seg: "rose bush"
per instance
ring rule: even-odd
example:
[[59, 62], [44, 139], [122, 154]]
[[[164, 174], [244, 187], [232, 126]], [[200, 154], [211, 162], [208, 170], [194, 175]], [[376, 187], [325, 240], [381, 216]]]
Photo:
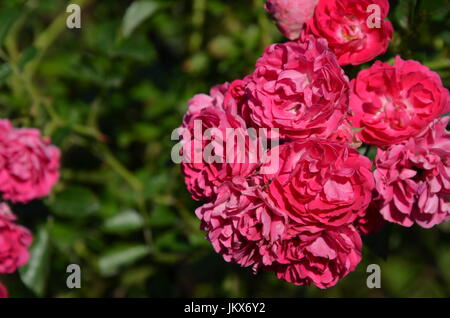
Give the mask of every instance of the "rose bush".
[[[82, 12], [82, 31], [65, 29], [66, 3], [62, 1], [32, 1], [10, 0], [1, 3], [0, 103], [3, 117], [19, 128], [35, 127], [61, 150], [61, 177], [48, 197], [10, 205], [18, 219], [14, 223], [29, 228], [35, 238], [29, 254], [40, 256], [29, 260], [32, 266], [23, 266], [17, 273], [0, 277], [12, 297], [188, 297], [239, 297], [374, 297], [449, 297], [449, 223], [442, 223], [429, 230], [419, 228], [403, 229], [397, 224], [386, 224], [379, 233], [364, 238], [363, 260], [355, 271], [328, 290], [318, 290], [313, 284], [324, 282], [325, 273], [335, 273], [335, 261], [309, 255], [302, 258], [284, 257], [294, 264], [311, 262], [315, 267], [301, 278], [292, 280], [311, 284], [312, 288], [295, 287], [274, 277], [272, 265], [260, 268], [256, 277], [249, 274], [253, 265], [245, 268], [225, 263], [207, 240], [194, 211], [202, 204], [215, 203], [222, 185], [232, 183], [233, 178], [212, 187], [212, 196], [199, 202], [194, 200], [184, 184], [179, 165], [173, 164], [171, 152], [174, 143], [169, 140], [174, 127], [179, 127], [189, 98], [200, 92], [208, 92], [199, 108], [214, 103], [207, 96], [223, 100], [225, 112], [236, 112], [246, 123], [247, 127], [259, 128], [241, 113], [245, 98], [246, 75], [254, 73], [255, 62], [270, 44], [285, 41], [263, 8], [262, 1], [185, 0], [173, 1], [79, 1]], [[450, 27], [448, 0], [418, 1], [390, 1], [389, 18], [396, 30], [387, 52], [377, 58], [392, 65], [395, 55], [419, 61], [441, 76], [443, 88], [450, 85], [448, 31]], [[247, 245], [248, 239], [261, 237], [259, 253], [265, 256], [266, 264], [274, 264], [279, 242], [266, 239], [262, 234], [259, 215], [250, 207], [240, 238]], [[310, 242], [303, 226], [296, 226], [289, 218], [282, 239], [286, 246], [291, 238], [303, 250], [321, 237], [326, 243], [317, 255], [332, 255], [331, 250], [336, 250], [327, 233], [339, 228], [313, 229], [318, 236]], [[375, 203], [382, 200], [374, 190], [374, 199], [364, 215], [342, 228], [355, 227], [362, 235], [373, 216], [384, 221]], [[321, 138], [347, 145], [362, 129], [347, 123], [348, 117], [330, 136]], [[361, 288], [369, 275], [364, 267], [368, 264], [382, 264], [382, 283], [380, 289]], [[82, 288], [66, 289], [67, 264], [79, 263], [82, 267]], [[244, 181], [259, 195], [266, 192], [268, 185], [256, 177], [261, 171], [257, 168]], [[374, 161], [377, 147], [363, 143], [357, 151]], [[351, 80], [361, 70], [371, 65], [345, 65], [345, 73]], [[228, 90], [211, 93], [208, 88], [226, 81], [230, 82]], [[360, 56], [373, 54], [372, 45], [364, 46]], [[234, 196], [242, 195], [244, 187], [233, 184]], [[281, 145], [293, 142], [284, 136]], [[303, 12], [293, 5], [291, 12]], [[324, 264], [319, 273], [317, 260]], [[251, 200], [265, 201], [252, 195]], [[316, 275], [315, 282], [306, 276]], [[346, 25], [350, 36], [353, 28]]]
[[[278, 278], [297, 285], [314, 285], [322, 289], [331, 287], [356, 268], [361, 259], [362, 241], [360, 235], [368, 235], [380, 231], [386, 220], [408, 226], [416, 223], [424, 227], [431, 227], [450, 219], [450, 179], [449, 134], [445, 129], [450, 119], [436, 119], [450, 109], [450, 98], [438, 75], [418, 62], [397, 57], [393, 66], [379, 61], [368, 69], [360, 71], [350, 85], [341, 65], [365, 63], [386, 51], [393, 32], [391, 23], [385, 19], [389, 11], [389, 1], [324, 0], [317, 1], [267, 1], [266, 9], [274, 17], [281, 32], [288, 38], [299, 40], [269, 46], [258, 60], [254, 71], [242, 79], [212, 89], [209, 95], [196, 95], [190, 102], [182, 125], [195, 132], [195, 119], [202, 122], [201, 133], [212, 128], [222, 132], [227, 129], [278, 129], [277, 133], [270, 133], [266, 136], [277, 143], [264, 146], [269, 160], [252, 164], [249, 159], [254, 151], [251, 140], [238, 150], [231, 147], [235, 157], [246, 157], [245, 165], [202, 162], [197, 166], [183, 163], [182, 167], [187, 187], [194, 199], [210, 201], [195, 210], [202, 227], [215, 250], [227, 261], [253, 268], [254, 273], [261, 270], [274, 272]], [[202, 141], [184, 137], [191, 154], [201, 154], [208, 148]], [[213, 139], [222, 146], [214, 149], [214, 154], [223, 157], [225, 145], [230, 144], [230, 139], [226, 136]], [[371, 155], [371, 145], [379, 146], [373, 173], [373, 164], [366, 155]], [[369, 15], [380, 10], [380, 16]]]

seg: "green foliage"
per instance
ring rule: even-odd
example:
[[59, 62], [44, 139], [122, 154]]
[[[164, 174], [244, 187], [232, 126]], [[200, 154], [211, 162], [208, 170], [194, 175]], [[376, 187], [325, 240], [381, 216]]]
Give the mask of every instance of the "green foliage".
[[[215, 253], [200, 230], [194, 211], [198, 204], [191, 199], [185, 188], [179, 168], [170, 159], [172, 129], [179, 126], [189, 98], [196, 93], [207, 92], [212, 85], [242, 77], [252, 71], [256, 60], [268, 44], [283, 40], [263, 8], [263, 0], [215, 0], [61, 1], [39, 0], [35, 1], [11, 0], [0, 4], [0, 106], [5, 117], [13, 119], [16, 125], [41, 128], [63, 152], [62, 180], [48, 199], [14, 207], [22, 223], [32, 230], [35, 237], [30, 263], [7, 281], [14, 296], [88, 297], [209, 296], [235, 297], [250, 296], [256, 297], [353, 296], [367, 297], [390, 296], [450, 296], [450, 232], [447, 225], [430, 230], [404, 229], [391, 225], [375, 236], [366, 238], [363, 261], [356, 271], [330, 290], [298, 287], [279, 281], [270, 273], [251, 274], [251, 270], [227, 263]], [[387, 62], [397, 54], [420, 61], [439, 73], [448, 88], [450, 84], [450, 6], [448, 0], [392, 0], [390, 18], [394, 25], [395, 35], [388, 52], [379, 58]], [[78, 2], [82, 8], [82, 28], [69, 30], [65, 27], [66, 5]], [[382, 290], [369, 290], [366, 286], [366, 265], [380, 263], [382, 271]], [[73, 263], [81, 265], [82, 289], [70, 290], [66, 288], [66, 267]], [[346, 67], [351, 78], [359, 71], [360, 67]]]
[[30, 260], [27, 265], [21, 268], [20, 271], [21, 278], [24, 284], [39, 296], [43, 296], [47, 285], [47, 281], [49, 278], [49, 273], [51, 266], [50, 262], [51, 248], [50, 239], [48, 230], [44, 225], [37, 230], [33, 244], [30, 251]]
[[137, 27], [154, 13], [157, 7], [156, 3], [152, 1], [135, 1], [128, 7], [123, 20], [122, 25], [122, 33], [124, 37], [129, 37], [135, 29]]

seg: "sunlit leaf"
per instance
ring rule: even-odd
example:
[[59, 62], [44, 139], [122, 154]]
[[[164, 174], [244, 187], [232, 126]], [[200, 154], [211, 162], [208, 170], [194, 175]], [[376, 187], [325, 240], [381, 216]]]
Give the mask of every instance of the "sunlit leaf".
[[107, 276], [113, 275], [117, 273], [121, 267], [132, 264], [140, 259], [141, 259], [149, 254], [149, 250], [148, 246], [144, 245], [140, 245], [123, 245], [115, 246], [102, 254], [99, 259], [98, 263], [99, 269], [102, 275]]
[[153, 1], [147, 1], [136, 1], [131, 4], [127, 10], [123, 19], [122, 26], [122, 35], [125, 37], [129, 37], [137, 27], [153, 14], [157, 8], [157, 4]]
[[139, 213], [133, 210], [127, 210], [107, 219], [104, 223], [103, 226], [104, 231], [110, 233], [123, 233], [132, 232], [138, 230], [142, 228], [144, 224], [143, 220]]
[[52, 210], [54, 214], [65, 217], [77, 219], [86, 217], [98, 211], [100, 204], [97, 198], [91, 191], [86, 188], [75, 186], [73, 186], [66, 189], [60, 193], [55, 197], [55, 201], [51, 205]]
[[20, 11], [15, 9], [5, 10], [2, 9], [0, 12], [0, 48], [3, 46], [4, 42], [10, 31], [15, 22], [19, 19], [20, 15]]
[[43, 296], [46, 288], [50, 269], [50, 261], [51, 251], [50, 238], [48, 230], [45, 226], [42, 226], [35, 235], [33, 244], [30, 250], [30, 258], [27, 265], [19, 269], [20, 276], [24, 284], [38, 296]]

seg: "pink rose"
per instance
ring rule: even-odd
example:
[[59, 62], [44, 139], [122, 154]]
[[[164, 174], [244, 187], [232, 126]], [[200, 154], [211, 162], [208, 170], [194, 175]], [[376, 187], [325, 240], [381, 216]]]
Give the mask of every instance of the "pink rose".
[[[280, 156], [279, 161], [279, 168], [276, 173], [263, 175], [266, 186], [263, 195], [270, 206], [287, 214], [292, 220], [301, 225], [338, 226], [352, 223], [358, 217], [363, 215], [371, 200], [374, 183], [371, 171], [371, 163], [368, 158], [360, 155], [358, 151], [344, 144], [320, 140], [312, 140], [305, 142], [296, 142], [281, 145], [279, 149]], [[267, 164], [262, 167], [263, 173]]]
[[361, 140], [359, 138], [348, 120], [345, 120], [337, 129], [328, 139], [331, 140], [336, 141], [350, 145], [351, 147], [356, 149], [360, 147], [362, 144]]
[[419, 63], [411, 60], [405, 61], [397, 57], [393, 66], [379, 61], [375, 62], [371, 68], [361, 71], [351, 83], [352, 91], [350, 99], [350, 104], [354, 114], [351, 121], [355, 127], [362, 128], [358, 135], [365, 143], [381, 146], [397, 144], [419, 133], [431, 122], [450, 107], [450, 100], [448, 90], [444, 88], [438, 75]]
[[236, 176], [231, 181], [223, 183], [217, 190], [217, 196], [213, 202], [203, 205], [196, 210], [196, 214], [201, 221], [202, 230], [208, 231], [207, 238], [212, 244], [216, 252], [222, 255], [227, 262], [235, 262], [245, 267], [252, 266], [255, 271], [263, 266], [272, 264], [273, 259], [272, 255], [271, 244], [281, 239], [286, 230], [287, 216], [278, 214], [267, 207], [258, 195], [258, 185], [251, 180]]
[[0, 298], [7, 298], [9, 297], [8, 292], [8, 291], [4, 285], [0, 282]]
[[224, 100], [225, 93], [227, 92], [229, 87], [229, 83], [219, 84], [210, 89], [210, 95], [204, 94], [198, 94], [191, 98], [188, 102], [188, 110], [185, 115], [183, 119], [183, 127], [188, 126], [190, 121], [192, 117], [198, 115], [204, 108], [211, 107], [217, 107], [221, 108], [223, 104]]
[[305, 22], [313, 16], [315, 7], [316, 7], [318, 0], [267, 0], [265, 6], [266, 11], [274, 18], [280, 31], [290, 40], [295, 40], [299, 38]]
[[264, 185], [259, 177], [250, 178], [234, 177], [232, 181], [226, 182], [217, 188], [217, 195], [213, 201], [198, 208], [195, 213], [201, 221], [201, 229], [207, 231], [207, 238], [212, 244], [216, 252], [222, 255], [226, 261], [233, 262], [245, 267], [252, 267], [255, 272], [261, 269], [275, 272], [279, 278], [298, 285], [306, 285], [313, 284], [320, 288], [326, 288], [336, 284], [338, 280], [354, 270], [361, 257], [361, 239], [354, 227], [350, 224], [326, 229], [320, 226], [306, 226], [289, 222], [288, 212], [269, 207], [261, 195]]
[[376, 168], [374, 175], [378, 192], [382, 201], [381, 206], [381, 213], [387, 221], [393, 222], [408, 227], [416, 223], [425, 228], [430, 228], [435, 225], [450, 219], [450, 133], [445, 130], [450, 118], [446, 117], [434, 121], [423, 133], [400, 144], [391, 146], [385, 150], [379, 148], [375, 162]]
[[[392, 38], [393, 30], [391, 23], [385, 19], [389, 12], [389, 2], [386, 0], [324, 0], [319, 2], [315, 10], [314, 16], [308, 21], [301, 37], [312, 34], [320, 38], [325, 38], [328, 42], [330, 47], [338, 57], [339, 64], [344, 65], [352, 64], [357, 65], [367, 62], [373, 59], [377, 56], [386, 52], [389, 42]], [[378, 6], [380, 15], [379, 19], [372, 19], [374, 13], [369, 6], [374, 5]]]
[[[223, 86], [215, 91], [221, 93], [214, 96], [214, 90], [210, 99], [199, 95], [190, 101], [190, 108], [182, 126], [190, 133], [182, 150], [184, 158], [181, 166], [187, 187], [195, 200], [211, 199], [214, 197], [216, 188], [226, 181], [230, 180], [235, 176], [249, 176], [259, 166], [258, 151], [258, 138], [247, 133], [246, 122], [237, 114], [237, 110], [233, 101], [232, 92], [228, 92]], [[225, 111], [225, 100], [228, 107]], [[201, 100], [207, 101], [203, 105]]]
[[308, 285], [312, 284], [319, 288], [325, 289], [334, 286], [338, 281], [349, 273], [355, 270], [361, 259], [362, 242], [358, 233], [352, 225], [346, 225], [340, 227], [327, 230], [312, 230], [307, 228], [296, 237], [282, 242], [277, 251], [277, 260], [272, 267], [278, 278], [298, 285]]
[[0, 203], [0, 274], [9, 274], [15, 272], [18, 267], [25, 265], [28, 261], [29, 256], [28, 249], [32, 241], [32, 234], [26, 229], [13, 223], [17, 218], [12, 214], [8, 205], [4, 203]]
[[293, 140], [304, 140], [312, 136], [318, 136], [327, 137], [335, 131], [345, 118], [349, 109], [348, 104], [348, 80], [333, 54], [328, 48], [325, 40], [310, 37], [304, 42], [291, 42], [271, 45], [257, 62], [255, 71], [247, 80], [242, 108], [242, 113], [252, 127], [278, 128], [283, 138]]
[[59, 149], [50, 144], [50, 139], [42, 137], [40, 131], [36, 129], [22, 128], [23, 129], [14, 128], [8, 120], [0, 120], [0, 192], [3, 192], [3, 198], [15, 202], [27, 203], [28, 201], [46, 196], [50, 193], [52, 188], [57, 182], [59, 178], [60, 154]]

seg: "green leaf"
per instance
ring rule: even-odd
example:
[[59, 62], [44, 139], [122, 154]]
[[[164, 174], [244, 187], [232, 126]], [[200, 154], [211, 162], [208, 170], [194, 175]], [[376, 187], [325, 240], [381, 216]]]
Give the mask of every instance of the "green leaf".
[[161, 227], [170, 226], [174, 224], [178, 219], [175, 214], [171, 211], [169, 207], [161, 205], [157, 205], [151, 213], [150, 216], [150, 225], [156, 227]]
[[431, 20], [434, 21], [439, 21], [439, 22], [444, 20], [448, 14], [450, 10], [450, 3], [446, 0], [434, 0], [432, 1], [420, 1], [420, 5], [419, 9], [423, 12], [429, 15]]
[[121, 277], [121, 281], [123, 285], [128, 286], [143, 284], [148, 280], [148, 278], [155, 274], [156, 271], [155, 268], [147, 265], [135, 268], [131, 268], [131, 269], [126, 271]]
[[204, 52], [198, 52], [185, 61], [184, 65], [184, 69], [189, 73], [195, 74], [199, 74], [206, 71], [208, 69], [210, 62], [210, 57]]
[[139, 213], [133, 210], [127, 210], [106, 220], [103, 225], [104, 231], [110, 233], [123, 233], [132, 232], [138, 230], [142, 228], [144, 224], [143, 220]]
[[[161, 172], [160, 174], [152, 176], [146, 179], [144, 173], [138, 177], [142, 180], [145, 185], [145, 190], [144, 188], [146, 198], [150, 198], [150, 199], [154, 198], [159, 197], [166, 191], [170, 188], [171, 181], [170, 177], [167, 172]], [[142, 128], [141, 131], [142, 134]]]
[[410, 24], [409, 18], [411, 10], [411, 6], [410, 8], [411, 3], [408, 1], [400, 1], [395, 10], [395, 17], [400, 26], [404, 29], [408, 29], [409, 27], [409, 22]]
[[119, 245], [112, 248], [107, 251], [99, 258], [98, 263], [99, 269], [102, 275], [106, 276], [110, 276], [114, 275], [118, 272], [121, 267], [132, 264], [141, 259], [149, 254], [149, 248], [145, 245]]
[[98, 211], [100, 207], [99, 201], [91, 191], [82, 187], [75, 186], [67, 188], [56, 196], [55, 200], [51, 206], [53, 213], [59, 216], [70, 218], [78, 219], [86, 217]]
[[122, 40], [118, 42], [108, 51], [108, 55], [112, 57], [120, 57], [127, 58], [143, 62], [149, 62], [155, 55], [155, 50], [154, 48], [146, 36], [142, 34], [138, 34], [128, 38]]
[[72, 225], [56, 222], [52, 222], [49, 228], [49, 233], [52, 241], [55, 247], [67, 254], [69, 254], [72, 250], [72, 248], [76, 241], [80, 239], [80, 231]]
[[397, 295], [401, 295], [406, 290], [411, 287], [420, 275], [421, 264], [417, 262], [412, 263], [408, 261], [404, 258], [397, 256], [391, 256], [387, 262], [380, 264], [383, 271], [383, 283], [387, 289], [392, 293], [394, 293]]
[[123, 19], [122, 24], [122, 34], [125, 38], [130, 36], [136, 28], [148, 18], [156, 11], [157, 7], [156, 3], [152, 1], [134, 1], [128, 8]]
[[9, 32], [14, 24], [19, 18], [20, 16], [20, 11], [18, 10], [7, 10], [3, 11], [0, 14], [0, 48], [2, 47], [5, 39], [8, 36]]
[[179, 235], [173, 231], [172, 231], [159, 235], [158, 237], [155, 241], [155, 247], [158, 252], [170, 251], [171, 252], [189, 252], [192, 248], [190, 245], [185, 243], [185, 241], [180, 239]]
[[51, 250], [50, 239], [47, 227], [42, 226], [38, 231], [30, 250], [30, 257], [27, 265], [19, 269], [20, 276], [24, 284], [37, 295], [42, 297], [44, 295], [50, 268], [50, 262]]
[[450, 271], [448, 271], [448, 268], [450, 268], [450, 251], [446, 248], [440, 248], [439, 254], [440, 256], [438, 259], [438, 264], [445, 279], [447, 284], [450, 284]]
[[12, 73], [12, 69], [10, 65], [11, 64], [6, 63], [1, 65], [0, 66], [0, 86], [2, 86], [6, 80], [11, 74]]
[[23, 69], [27, 63], [31, 61], [33, 58], [37, 56], [38, 50], [36, 47], [32, 46], [23, 51], [18, 62], [18, 67], [21, 69]]

